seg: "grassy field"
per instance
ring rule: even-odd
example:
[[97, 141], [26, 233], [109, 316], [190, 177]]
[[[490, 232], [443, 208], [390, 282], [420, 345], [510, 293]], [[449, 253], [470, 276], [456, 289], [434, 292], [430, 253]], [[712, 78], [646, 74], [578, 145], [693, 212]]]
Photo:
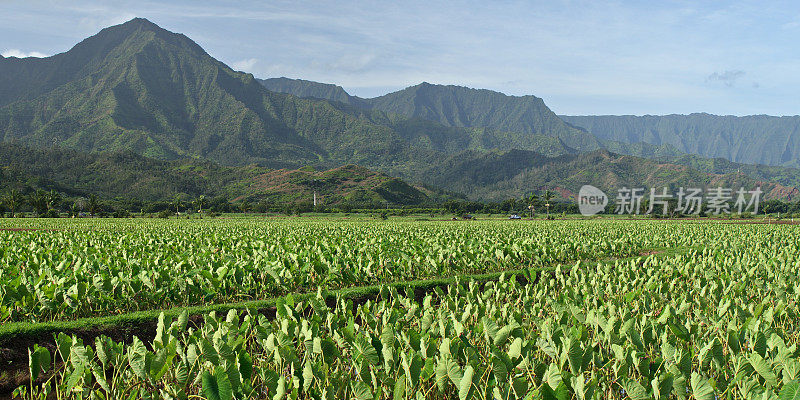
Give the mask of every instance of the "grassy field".
[[302, 217], [246, 217], [203, 219], [150, 219], [0, 220], [0, 356], [10, 360], [0, 366], [0, 389], [18, 385], [21, 398], [121, 398], [330, 398], [704, 398], [769, 398], [795, 390], [799, 376], [797, 246], [800, 236], [795, 226], [731, 221], [584, 219], [512, 221], [484, 216], [475, 221], [430, 220], [430, 216], [376, 218], [343, 215]]

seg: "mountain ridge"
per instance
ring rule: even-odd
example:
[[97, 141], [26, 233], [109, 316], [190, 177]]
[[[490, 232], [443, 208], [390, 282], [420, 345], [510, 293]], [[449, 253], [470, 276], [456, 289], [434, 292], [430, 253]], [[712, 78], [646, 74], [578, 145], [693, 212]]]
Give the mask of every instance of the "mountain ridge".
[[739, 116], [723, 116], [704, 113], [651, 115], [639, 116], [628, 115], [612, 116], [560, 116], [567, 122], [584, 128], [601, 139], [619, 141], [625, 143], [644, 142], [656, 145], [668, 144], [685, 153], [714, 158], [721, 157], [739, 163], [800, 167], [800, 116], [777, 116], [761, 115]]
[[527, 134], [545, 135], [555, 137], [562, 141], [565, 145], [580, 151], [593, 150], [604, 147], [591, 133], [568, 125], [546, 106], [542, 98], [532, 95], [512, 96], [486, 89], [477, 89], [455, 85], [438, 85], [425, 82], [381, 96], [367, 99], [349, 95], [341, 86], [297, 79], [281, 78], [258, 80], [269, 89], [304, 97], [314, 97], [334, 101], [340, 101], [360, 108], [380, 110], [388, 114], [401, 115], [410, 118], [423, 119], [436, 122], [448, 127], [485, 128], [503, 132], [512, 132], [522, 137]]
[[[599, 139], [590, 132], [562, 120], [537, 96], [509, 96], [489, 90], [424, 83], [368, 100], [349, 95], [341, 87], [285, 78], [265, 81], [297, 94], [272, 92], [251, 74], [235, 71], [213, 57], [186, 36], [170, 32], [146, 20], [137, 19], [105, 29], [63, 53], [43, 59], [0, 58], [0, 72], [14, 72], [0, 77], [0, 134], [3, 142], [12, 142], [39, 149], [70, 149], [78, 154], [131, 152], [153, 163], [195, 158], [212, 161], [221, 168], [254, 165], [261, 168], [294, 170], [307, 165], [326, 170], [351, 163], [417, 183], [430, 184], [467, 193], [474, 199], [495, 196], [520, 196], [538, 182], [519, 176], [519, 166], [537, 167], [548, 159], [562, 156], [560, 168], [585, 168], [580, 159], [604, 160], [584, 152], [611, 148], [618, 152], [660, 157], [681, 155], [668, 145], [632, 144]], [[634, 157], [630, 162], [606, 168], [622, 181], [625, 176], [648, 177], [636, 165], [653, 166], [652, 162]], [[757, 176], [788, 183], [800, 181], [800, 170], [750, 169]], [[721, 167], [706, 161], [685, 159], [696, 168]], [[565, 179], [569, 176], [551, 173], [553, 180]], [[489, 189], [506, 180], [504, 190]], [[480, 170], [469, 166], [466, 162], [484, 166]], [[33, 80], [29, 91], [19, 90]], [[65, 67], [59, 74], [55, 72], [62, 63]], [[613, 170], [621, 165], [629, 170]], [[344, 100], [316, 98], [327, 96]]]

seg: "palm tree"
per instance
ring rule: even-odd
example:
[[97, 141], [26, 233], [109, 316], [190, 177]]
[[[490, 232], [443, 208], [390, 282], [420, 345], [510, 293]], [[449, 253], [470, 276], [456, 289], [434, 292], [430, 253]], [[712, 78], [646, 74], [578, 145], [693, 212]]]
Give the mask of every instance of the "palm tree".
[[547, 211], [547, 217], [549, 220], [549, 213], [550, 201], [553, 197], [553, 193], [549, 190], [546, 190], [545, 193], [544, 197], [546, 204], [545, 204]]
[[180, 215], [179, 214], [179, 208], [183, 206], [181, 196], [180, 194], [176, 194], [173, 200], [173, 204], [175, 208], [176, 212], [176, 216]]
[[532, 220], [534, 210], [538, 203], [539, 198], [536, 194], [532, 194], [525, 199], [528, 205], [529, 212], [529, 216]]
[[86, 198], [82, 197], [80, 197], [75, 201], [73, 205], [78, 211], [83, 212], [87, 205]]
[[12, 218], [15, 214], [15, 210], [22, 204], [23, 198], [21, 194], [17, 190], [13, 189], [4, 197], [4, 201], [8, 206], [11, 210]]
[[88, 200], [88, 210], [90, 214], [91, 217], [94, 217], [96, 213], [100, 210], [100, 205], [96, 195], [94, 194], [90, 194]]
[[40, 189], [31, 194], [29, 202], [38, 216], [43, 216], [46, 212], [48, 208], [48, 193]]
[[49, 191], [46, 196], [47, 206], [48, 210], [53, 209], [57, 209], [61, 201], [61, 194], [54, 190]]
[[200, 195], [195, 201], [195, 207], [198, 208], [198, 212], [202, 214], [203, 207], [207, 204], [206, 197], [205, 195]]

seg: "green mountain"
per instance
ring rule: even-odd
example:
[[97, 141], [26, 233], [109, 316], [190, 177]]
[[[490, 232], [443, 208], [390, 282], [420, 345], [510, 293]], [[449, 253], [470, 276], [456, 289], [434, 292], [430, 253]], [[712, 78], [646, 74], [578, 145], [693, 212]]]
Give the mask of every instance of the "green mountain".
[[1, 59], [0, 134], [5, 141], [16, 140], [32, 146], [56, 146], [85, 151], [130, 151], [157, 159], [174, 159], [189, 156], [205, 157], [227, 165], [257, 164], [274, 167], [290, 167], [326, 161], [333, 165], [394, 157], [401, 153], [404, 160], [415, 155], [392, 130], [363, 118], [363, 111], [324, 101], [304, 99], [268, 91], [250, 75], [236, 72], [211, 57], [185, 36], [169, 32], [143, 19], [136, 19], [105, 29], [64, 53], [44, 59]]
[[490, 132], [503, 132], [498, 144], [508, 144], [512, 147], [500, 145], [492, 149], [509, 150], [513, 148], [536, 149], [540, 144], [542, 136], [557, 138], [563, 147], [583, 151], [603, 148], [602, 143], [589, 133], [565, 123], [545, 105], [542, 99], [535, 96], [510, 96], [494, 91], [456, 86], [433, 85], [425, 82], [399, 91], [375, 98], [365, 99], [350, 95], [340, 86], [297, 79], [274, 78], [260, 81], [268, 89], [301, 97], [316, 98], [341, 102], [357, 107], [379, 110], [388, 114], [436, 122], [447, 127], [478, 128], [486, 129]]
[[740, 163], [790, 166], [795, 167], [800, 166], [800, 116], [789, 116], [781, 117], [758, 115], [741, 117], [733, 116], [720, 116], [701, 113], [687, 115], [641, 116], [560, 116], [569, 123], [584, 128], [601, 139], [629, 143], [644, 142], [659, 146], [668, 144], [681, 152], [713, 158], [721, 158]]
[[[94, 190], [109, 197], [126, 194], [144, 199], [166, 198], [174, 194], [223, 194], [230, 197], [253, 196], [256, 176], [275, 174], [292, 178], [280, 184], [293, 189], [275, 196], [289, 200], [308, 196], [307, 187], [296, 182], [328, 179], [298, 170], [305, 165], [324, 171], [352, 164], [389, 175], [369, 180], [363, 173], [358, 182], [370, 182], [367, 198], [416, 202], [420, 196], [398, 182], [385, 184], [395, 188], [381, 195], [376, 188], [392, 177], [468, 194], [473, 199], [516, 197], [537, 187], [552, 185], [566, 188], [579, 180], [571, 175], [582, 168], [606, 168], [616, 175], [609, 182], [633, 182], [632, 178], [642, 178], [641, 186], [651, 181], [643, 168], [661, 164], [632, 156], [623, 163], [602, 162], [579, 151], [602, 149], [645, 157], [680, 157], [680, 147], [666, 143], [631, 143], [617, 139], [598, 140], [593, 134], [562, 121], [536, 96], [514, 97], [491, 91], [425, 83], [373, 99], [361, 99], [347, 94], [341, 87], [288, 79], [258, 81], [251, 75], [235, 71], [216, 60], [188, 38], [165, 30], [146, 20], [138, 19], [104, 29], [66, 52], [47, 58], [0, 58], [0, 137], [4, 143], [17, 143], [34, 149], [41, 162], [22, 151], [11, 151], [1, 164], [8, 182], [28, 182], [30, 187], [50, 185], [66, 192]], [[790, 184], [800, 180], [800, 170], [768, 170], [754, 167], [746, 170], [757, 178]], [[685, 159], [690, 171], [674, 179], [691, 181], [720, 166], [701, 159]], [[342, 187], [358, 187], [353, 182], [330, 185], [328, 196], [344, 199], [351, 195]], [[557, 172], [533, 179], [549, 165]], [[263, 186], [261, 194], [276, 192], [275, 188]]]
[[568, 125], [547, 107], [541, 98], [534, 96], [508, 96], [501, 93], [483, 89], [474, 89], [458, 86], [433, 85], [425, 82], [418, 85], [368, 100], [369, 104], [375, 109], [391, 114], [397, 114], [439, 122], [444, 126], [489, 128], [498, 131], [515, 133], [523, 140], [526, 135], [534, 134], [551, 136], [560, 139], [565, 145], [580, 151], [594, 150], [602, 147], [601, 143], [590, 133]]
[[303, 98], [267, 90], [251, 75], [234, 71], [211, 57], [187, 37], [167, 31], [146, 20], [137, 19], [105, 29], [65, 52], [48, 58], [0, 59], [0, 136], [5, 141], [17, 141], [31, 146], [46, 147], [55, 146], [87, 152], [110, 151], [130, 151], [156, 159], [167, 160], [188, 157], [204, 157], [225, 165], [255, 164], [277, 168], [292, 168], [313, 164], [327, 168], [352, 163], [402, 173], [442, 157], [441, 151], [447, 154], [501, 144], [557, 154], [572, 151], [548, 134], [531, 134], [522, 139], [517, 135], [481, 128], [461, 128], [391, 116], [382, 112], [337, 102]]
[[449, 158], [431, 169], [431, 184], [464, 194], [471, 198], [479, 198], [499, 201], [523, 193], [542, 192], [548, 189], [554, 191], [557, 197], [569, 199], [575, 197], [581, 186], [588, 184], [598, 187], [613, 198], [619, 188], [670, 188], [671, 193], [675, 193], [680, 186], [710, 188], [719, 186], [727, 188], [745, 187], [749, 190], [758, 186], [763, 189], [765, 198], [791, 200], [800, 194], [796, 186], [785, 186], [778, 183], [755, 179], [737, 171], [715, 174], [707, 173], [687, 166], [661, 162], [632, 156], [615, 154], [603, 149], [592, 152], [549, 157], [531, 151], [513, 150], [508, 152], [472, 153]]
[[346, 202], [352, 204], [382, 204], [386, 202], [394, 204], [415, 205], [449, 198], [449, 196], [420, 187], [414, 187], [399, 179], [361, 167], [350, 165], [319, 171], [308, 167], [295, 170], [247, 166], [222, 166], [211, 161], [192, 158], [167, 161], [151, 159], [131, 152], [115, 153], [86, 153], [61, 149], [34, 149], [18, 144], [0, 144], [0, 191], [16, 189], [28, 192], [39, 189], [56, 191], [75, 197], [94, 194], [104, 198], [127, 198], [150, 202], [168, 200], [179, 194], [186, 198], [222, 196], [231, 200], [247, 200], [253, 202], [264, 199], [279, 203], [311, 202], [315, 190], [321, 204], [330, 205]]

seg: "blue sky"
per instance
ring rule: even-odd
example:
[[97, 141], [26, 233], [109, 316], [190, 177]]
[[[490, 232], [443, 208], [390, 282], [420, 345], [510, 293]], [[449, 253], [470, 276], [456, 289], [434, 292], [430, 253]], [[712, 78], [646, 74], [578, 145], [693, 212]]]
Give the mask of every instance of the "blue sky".
[[646, 1], [379, 1], [172, 1], [167, 4], [145, 1], [73, 1], [5, 0], [0, 8], [0, 54], [48, 56], [65, 50], [104, 27], [138, 16], [148, 19], [169, 30], [186, 34], [219, 60], [261, 78], [285, 76], [339, 84], [353, 94], [369, 98], [424, 81], [492, 89], [512, 95], [537, 94], [558, 114], [658, 114], [703, 112], [739, 115], [759, 114], [800, 115], [800, 2]]

